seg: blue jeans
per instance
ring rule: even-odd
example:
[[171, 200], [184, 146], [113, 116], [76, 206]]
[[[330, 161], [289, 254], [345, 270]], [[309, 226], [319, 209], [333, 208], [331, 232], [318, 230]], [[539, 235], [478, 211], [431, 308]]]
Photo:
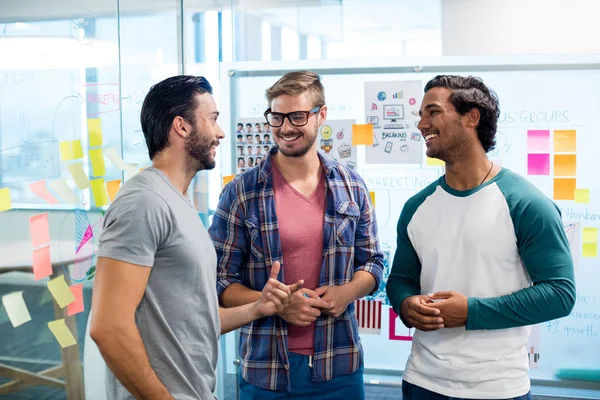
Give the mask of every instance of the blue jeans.
[[363, 371], [362, 367], [353, 373], [347, 375], [339, 376], [330, 381], [316, 382], [311, 382], [311, 369], [308, 365], [309, 357], [299, 354], [289, 353], [291, 385], [291, 392], [283, 391], [273, 391], [260, 388], [249, 383], [242, 378], [240, 373], [239, 381], [240, 395], [240, 400], [260, 400], [283, 399], [314, 400], [365, 400]]
[[[415, 385], [403, 380], [402, 383], [402, 390], [403, 400], [468, 400], [450, 397], [438, 394], [423, 388]], [[522, 396], [517, 397], [505, 400], [533, 400], [529, 391], [528, 393]]]

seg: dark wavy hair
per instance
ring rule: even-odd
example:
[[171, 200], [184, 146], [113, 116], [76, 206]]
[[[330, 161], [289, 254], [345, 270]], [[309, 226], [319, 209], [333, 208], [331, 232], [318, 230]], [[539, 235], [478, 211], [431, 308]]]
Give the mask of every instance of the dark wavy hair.
[[498, 98], [495, 92], [487, 87], [480, 78], [471, 76], [466, 77], [453, 75], [438, 75], [427, 83], [424, 90], [426, 92], [435, 87], [439, 87], [451, 89], [450, 101], [460, 115], [464, 115], [473, 108], [477, 108], [480, 113], [480, 119], [477, 128], [478, 138], [482, 145], [486, 153], [494, 149], [496, 144], [496, 137], [497, 124], [500, 114], [499, 103]]

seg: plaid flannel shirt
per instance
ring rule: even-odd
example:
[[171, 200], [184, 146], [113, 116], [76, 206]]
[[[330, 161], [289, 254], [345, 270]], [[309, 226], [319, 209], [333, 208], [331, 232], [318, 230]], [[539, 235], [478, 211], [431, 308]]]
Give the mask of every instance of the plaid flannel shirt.
[[[217, 289], [219, 297], [231, 283], [239, 283], [260, 292], [268, 280], [272, 264], [277, 260], [283, 264], [272, 182], [272, 157], [278, 150], [273, 149], [258, 166], [238, 176], [223, 189], [209, 232], [215, 246], [218, 258], [218, 276]], [[318, 285], [342, 285], [350, 282], [355, 271], [367, 271], [374, 276], [377, 289], [382, 279], [383, 257], [379, 244], [374, 209], [366, 185], [359, 175], [343, 166], [319, 154], [326, 178], [327, 191], [324, 230], [323, 262]], [[260, 319], [240, 328], [240, 348], [242, 377], [251, 384], [269, 390], [290, 390], [290, 382], [287, 337], [287, 322], [278, 316]], [[325, 381], [353, 372], [363, 365], [363, 353], [353, 302], [339, 318], [321, 315], [315, 322], [314, 350], [312, 376], [314, 382]], [[283, 281], [283, 267], [278, 278]]]

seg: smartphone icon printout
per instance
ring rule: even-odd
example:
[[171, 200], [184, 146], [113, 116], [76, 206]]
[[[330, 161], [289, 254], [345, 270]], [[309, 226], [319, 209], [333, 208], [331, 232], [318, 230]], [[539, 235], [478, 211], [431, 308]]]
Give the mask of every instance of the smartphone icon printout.
[[392, 149], [393, 143], [388, 141], [387, 143], [386, 141], [386, 143], [384, 151], [388, 153], [391, 153]]

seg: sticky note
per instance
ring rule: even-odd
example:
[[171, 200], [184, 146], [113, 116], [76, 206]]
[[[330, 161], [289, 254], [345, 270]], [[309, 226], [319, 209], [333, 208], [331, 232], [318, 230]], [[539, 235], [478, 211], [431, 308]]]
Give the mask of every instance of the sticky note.
[[583, 229], [582, 240], [583, 243], [598, 243], [598, 228], [588, 227], [587, 227]]
[[550, 130], [528, 130], [527, 135], [527, 151], [531, 153], [549, 153], [551, 148], [550, 145]]
[[44, 213], [30, 217], [30, 233], [32, 244], [34, 248], [50, 243], [49, 227], [48, 222], [48, 213]]
[[583, 257], [597, 257], [597, 243], [583, 243], [582, 248], [582, 253]]
[[49, 276], [53, 273], [52, 268], [50, 254], [50, 246], [45, 246], [40, 248], [33, 250], [33, 271], [35, 280], [39, 280]]
[[550, 175], [550, 154], [528, 154], [528, 175]]
[[64, 279], [64, 274], [48, 282], [48, 288], [61, 309], [62, 308], [75, 301], [75, 298], [72, 293]]
[[45, 180], [41, 180], [30, 184], [30, 188], [32, 192], [43, 199], [48, 203], [54, 205], [60, 202], [48, 191]]
[[106, 172], [103, 154], [103, 149], [95, 149], [93, 150], [89, 150], [89, 155], [92, 168], [92, 176], [105, 176]]
[[233, 180], [235, 176], [234, 175], [231, 175], [227, 176], [223, 176], [222, 181], [223, 179], [223, 186], [227, 185], [227, 184]]
[[48, 323], [49, 328], [59, 343], [62, 348], [65, 348], [77, 344], [76, 340], [69, 328], [67, 327], [64, 319], [60, 319]]
[[565, 152], [576, 152], [576, 130], [554, 130], [554, 151], [558, 153]]
[[0, 191], [0, 212], [6, 211], [12, 209], [12, 205], [9, 188], [1, 188]]
[[554, 157], [554, 175], [558, 177], [559, 176], [565, 176], [576, 177], [576, 154], [555, 154]]
[[105, 182], [103, 178], [95, 179], [90, 181], [92, 191], [96, 207], [101, 207], [107, 205], [109, 201], [106, 188], [105, 186]]
[[65, 141], [59, 143], [59, 147], [62, 161], [70, 161], [75, 159], [73, 153], [71, 143], [71, 141]]
[[83, 151], [82, 147], [81, 142], [80, 140], [75, 140], [71, 141], [72, 152], [74, 159], [79, 159], [83, 158]]
[[15, 328], [31, 320], [31, 317], [23, 298], [23, 291], [17, 291], [2, 297], [2, 302], [9, 318], [14, 328]]
[[588, 189], [576, 189], [575, 192], [575, 202], [578, 203], [589, 203], [590, 199], [590, 190]]
[[103, 145], [102, 122], [100, 118], [88, 118], [87, 121], [89, 147], [98, 147]]
[[107, 189], [110, 202], [113, 202], [117, 194], [121, 184], [121, 180], [112, 180], [106, 182]]
[[361, 145], [372, 145], [374, 140], [373, 137], [373, 124], [352, 124], [352, 146]]
[[47, 184], [62, 200], [66, 204], [77, 204], [81, 201], [79, 199], [71, 189], [63, 178], [59, 178], [59, 179], [47, 182]]
[[426, 157], [427, 159], [426, 165], [429, 166], [444, 166], [445, 164], [445, 162], [441, 160], [434, 158]]
[[375, 207], [375, 192], [371, 191], [369, 193], [373, 207]]
[[79, 163], [70, 164], [69, 163], [67, 167], [75, 183], [80, 190], [90, 188], [90, 182], [83, 169], [83, 165], [80, 161]]
[[554, 200], [574, 200], [575, 196], [576, 182], [576, 178], [554, 178]]
[[68, 317], [84, 311], [83, 290], [83, 284], [78, 284], [69, 287], [75, 298], [75, 301], [69, 304], [67, 309], [68, 311]]
[[118, 151], [114, 148], [107, 148], [103, 151], [106, 156], [117, 169], [122, 170], [126, 170], [128, 167], [127, 163], [125, 163], [121, 157]]

